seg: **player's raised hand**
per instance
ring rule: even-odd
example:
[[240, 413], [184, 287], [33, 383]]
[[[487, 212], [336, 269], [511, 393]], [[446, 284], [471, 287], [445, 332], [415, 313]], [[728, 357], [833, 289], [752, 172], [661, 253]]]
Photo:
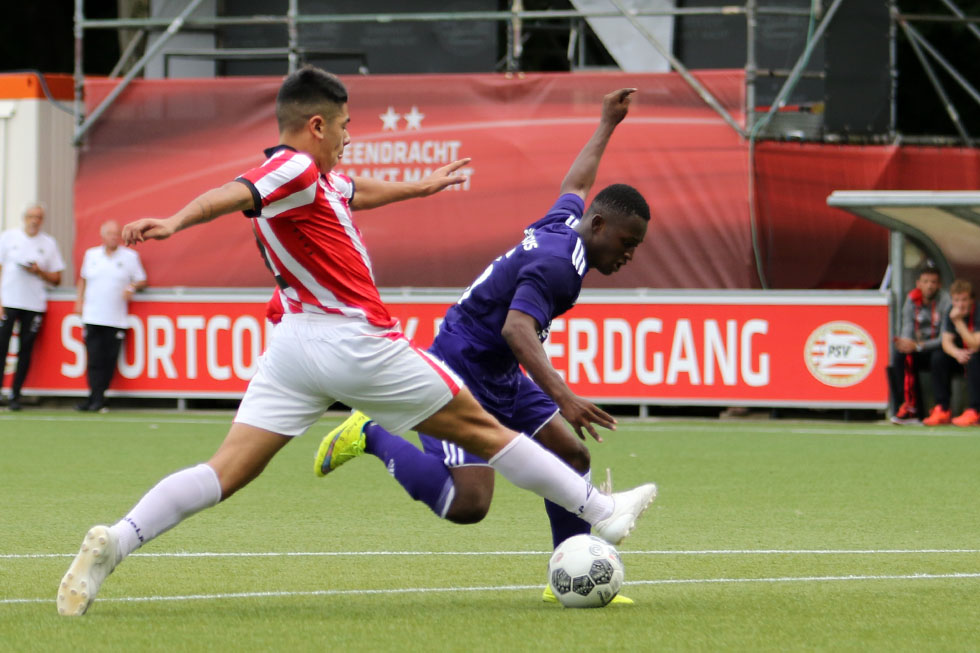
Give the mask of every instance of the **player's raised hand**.
[[615, 125], [622, 121], [627, 115], [632, 96], [637, 90], [636, 88], [624, 88], [612, 92], [606, 95], [603, 100], [602, 120], [610, 124]]
[[567, 420], [580, 439], [586, 439], [583, 429], [587, 431], [597, 442], [603, 442], [602, 438], [594, 428], [594, 423], [611, 430], [615, 430], [616, 419], [589, 401], [575, 395], [562, 400], [559, 407], [561, 415]]
[[423, 196], [432, 195], [450, 186], [464, 183], [469, 178], [464, 175], [457, 174], [461, 168], [471, 162], [471, 158], [467, 157], [453, 162], [435, 170], [431, 174], [424, 178], [419, 182], [422, 186], [423, 190]]
[[175, 231], [175, 229], [169, 220], [156, 218], [143, 218], [126, 224], [123, 228], [122, 233], [122, 239], [125, 244], [129, 246], [135, 245], [148, 239], [152, 239], [161, 240], [170, 237]]

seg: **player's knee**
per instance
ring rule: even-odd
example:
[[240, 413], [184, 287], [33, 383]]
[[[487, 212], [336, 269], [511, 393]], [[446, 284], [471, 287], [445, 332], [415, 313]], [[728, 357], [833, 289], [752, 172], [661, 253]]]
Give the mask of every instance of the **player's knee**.
[[455, 501], [445, 516], [447, 520], [457, 524], [474, 524], [480, 522], [488, 513], [490, 504], [484, 505], [477, 503], [467, 503], [459, 505]]
[[469, 506], [457, 509], [452, 509], [447, 513], [446, 518], [450, 522], [463, 525], [474, 524], [479, 523], [486, 516], [487, 511], [477, 507]]
[[457, 494], [446, 514], [446, 519], [456, 524], [472, 524], [480, 522], [488, 514], [492, 498], [492, 491], [487, 491], [483, 488], [461, 488], [457, 487]]

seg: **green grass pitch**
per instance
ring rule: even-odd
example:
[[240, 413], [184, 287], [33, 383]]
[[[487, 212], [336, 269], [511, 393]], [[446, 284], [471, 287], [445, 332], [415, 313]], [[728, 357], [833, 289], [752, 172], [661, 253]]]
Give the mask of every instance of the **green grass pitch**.
[[438, 520], [423, 505], [410, 500], [374, 457], [353, 461], [324, 480], [313, 477], [312, 456], [321, 435], [340, 420], [334, 415], [285, 448], [258, 480], [224, 504], [196, 516], [136, 552], [108, 579], [89, 613], [78, 620], [59, 617], [54, 604], [55, 589], [88, 526], [116, 521], [155, 482], [172, 471], [208, 458], [227, 431], [230, 414], [114, 412], [103, 417], [32, 411], [0, 416], [0, 651], [208, 651], [615, 651], [978, 650], [980, 646], [980, 429], [893, 427], [889, 425], [792, 421], [627, 420], [592, 449], [597, 481], [609, 466], [620, 489], [653, 479], [661, 495], [620, 550], [626, 566], [625, 593], [635, 605], [578, 612], [540, 601], [551, 538], [541, 500], [498, 478], [493, 510], [481, 524], [463, 527]]

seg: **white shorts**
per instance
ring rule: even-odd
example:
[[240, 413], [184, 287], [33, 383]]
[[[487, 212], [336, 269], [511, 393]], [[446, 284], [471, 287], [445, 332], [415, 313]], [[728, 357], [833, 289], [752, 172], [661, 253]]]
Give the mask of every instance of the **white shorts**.
[[400, 332], [373, 326], [360, 320], [337, 315], [287, 314], [275, 329], [268, 350], [259, 358], [257, 371], [249, 384], [234, 421], [290, 436], [302, 435], [336, 400], [360, 410], [391, 432], [403, 433], [428, 418], [449, 402], [464, 384], [444, 363], [414, 345]]

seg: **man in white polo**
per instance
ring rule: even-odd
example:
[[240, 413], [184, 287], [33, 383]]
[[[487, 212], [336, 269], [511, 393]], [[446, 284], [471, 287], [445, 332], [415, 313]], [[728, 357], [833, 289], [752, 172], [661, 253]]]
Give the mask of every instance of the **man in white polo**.
[[0, 235], [0, 386], [15, 323], [19, 325], [19, 348], [17, 363], [12, 382], [9, 405], [10, 409], [16, 411], [21, 409], [20, 395], [30, 364], [34, 343], [40, 330], [47, 307], [47, 286], [58, 286], [65, 266], [53, 237], [40, 231], [46, 210], [42, 204], [35, 202], [28, 205], [24, 213], [24, 229], [9, 229]]
[[121, 229], [116, 221], [107, 221], [100, 227], [102, 245], [86, 250], [81, 268], [75, 310], [82, 315], [87, 355], [87, 376], [90, 392], [88, 397], [75, 408], [81, 411], [106, 412], [105, 393], [112, 379], [121, 347], [128, 327], [128, 303], [134, 293], [146, 286], [146, 276], [138, 254], [133, 250], [121, 245]]

